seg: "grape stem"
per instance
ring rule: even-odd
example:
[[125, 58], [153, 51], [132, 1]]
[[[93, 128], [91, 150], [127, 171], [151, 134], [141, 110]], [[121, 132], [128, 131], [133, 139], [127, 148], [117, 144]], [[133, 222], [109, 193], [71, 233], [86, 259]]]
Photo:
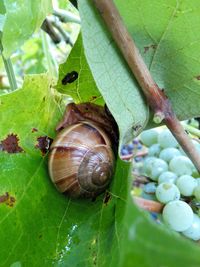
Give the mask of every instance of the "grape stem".
[[140, 197], [134, 196], [133, 199], [135, 204], [142, 209], [152, 212], [161, 213], [164, 206], [164, 205], [159, 202], [145, 199]]
[[128, 32], [113, 1], [114, 0], [93, 0], [94, 3], [100, 14], [104, 20], [108, 28], [111, 33], [113, 38], [121, 51], [131, 70], [140, 85], [143, 92], [146, 97], [147, 101], [154, 113], [154, 120], [157, 124], [163, 121], [170, 130], [181, 146], [184, 151], [192, 161], [199, 172], [200, 172], [200, 156], [197, 151], [194, 145], [188, 136], [180, 122], [173, 111], [169, 100], [164, 91], [160, 89], [152, 77], [131, 36]]
[[143, 157], [147, 155], [148, 153], [148, 152], [146, 149], [145, 151], [137, 152], [135, 156], [133, 153], [126, 155], [122, 155], [121, 158], [123, 160], [127, 160], [131, 161], [133, 157]]

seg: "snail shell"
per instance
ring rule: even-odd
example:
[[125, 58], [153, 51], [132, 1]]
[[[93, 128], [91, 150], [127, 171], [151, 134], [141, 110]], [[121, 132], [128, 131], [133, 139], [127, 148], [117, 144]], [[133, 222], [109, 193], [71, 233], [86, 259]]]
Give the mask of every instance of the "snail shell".
[[108, 185], [113, 175], [115, 158], [111, 146], [111, 142], [104, 130], [103, 130], [92, 122], [83, 121], [72, 125], [68, 126], [58, 133], [56, 138], [51, 145], [49, 157], [49, 171], [51, 179], [55, 184], [58, 190], [73, 197], [94, 197], [103, 192]]

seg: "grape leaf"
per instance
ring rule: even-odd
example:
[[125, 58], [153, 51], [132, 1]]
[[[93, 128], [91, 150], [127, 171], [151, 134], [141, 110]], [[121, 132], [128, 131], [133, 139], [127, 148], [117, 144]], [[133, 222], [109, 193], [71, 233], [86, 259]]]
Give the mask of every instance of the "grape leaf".
[[[200, 116], [199, 94], [200, 82], [200, 78], [198, 54], [200, 47], [199, 41], [200, 37], [199, 27], [200, 21], [200, 10], [197, 0], [188, 1], [188, 0], [179, 1], [171, 0], [167, 2], [163, 0], [159, 2], [155, 0], [151, 1], [146, 0], [142, 1], [138, 0], [134, 1], [129, 0], [125, 1], [119, 0], [115, 0], [118, 9], [130, 33], [133, 37], [140, 51], [155, 80], [161, 88], [165, 90], [167, 95], [171, 101], [174, 110], [180, 120]], [[79, 1], [79, 7], [82, 23], [83, 42], [85, 49], [85, 54], [97, 85], [109, 108], [113, 114], [119, 126], [122, 137], [133, 127], [138, 123], [145, 128], [145, 115], [148, 120], [147, 110], [143, 102], [139, 87], [130, 73], [128, 68], [114, 42], [102, 19], [96, 10], [91, 0]], [[131, 137], [130, 133], [127, 137]]]
[[[76, 103], [86, 102], [90, 102], [101, 105], [104, 105], [105, 103], [103, 98], [99, 91], [92, 75], [92, 73], [88, 65], [84, 52], [81, 35], [80, 34], [70, 54], [65, 63], [61, 64], [59, 68], [59, 79], [56, 87], [58, 91], [67, 95], [71, 96]], [[63, 84], [63, 81], [67, 75], [69, 75], [75, 71], [77, 74], [77, 79], [72, 82], [68, 82], [67, 84]], [[121, 131], [121, 136], [119, 148], [119, 152], [121, 149], [121, 145], [128, 140], [124, 139], [123, 128]], [[137, 124], [132, 127], [136, 130], [133, 130], [134, 134], [142, 128]], [[126, 120], [121, 120], [121, 124], [119, 121], [118, 123], [119, 129], [122, 122], [124, 123], [129, 122], [129, 117], [127, 117]], [[128, 139], [129, 141], [130, 137], [129, 135]]]
[[182, 267], [196, 267], [200, 265], [199, 252], [198, 247], [170, 232], [150, 220], [147, 214], [138, 210], [133, 204], [130, 194], [130, 186], [132, 182], [131, 168], [130, 164], [117, 160], [116, 167], [116, 172], [108, 191], [100, 196], [95, 201], [87, 200], [73, 200], [64, 196], [57, 191], [50, 181], [47, 170], [47, 156], [42, 153], [40, 140], [49, 137], [54, 138], [55, 134], [54, 127], [61, 118], [63, 107], [60, 97], [52, 88], [52, 80], [46, 75], [31, 75], [26, 77], [23, 88], [12, 93], [0, 96], [0, 211], [1, 215], [0, 222], [0, 243], [2, 244], [0, 252], [0, 261], [2, 267], [32, 266], [37, 267], [61, 266], [66, 267], [76, 266], [83, 267], [97, 266], [102, 267], [127, 267], [131, 266], [154, 267], [164, 266], [171, 267], [176, 267], [178, 261]]
[[[36, 75], [27, 77], [23, 88], [14, 92], [0, 97], [0, 193], [0, 210], [1, 214], [0, 225], [0, 241], [2, 245], [0, 252], [1, 267], [32, 266], [72, 266], [127, 267], [131, 266], [146, 267], [174, 267], [178, 264], [183, 267], [196, 267], [200, 266], [199, 247], [175, 234], [170, 232], [161, 225], [157, 225], [149, 219], [147, 214], [138, 210], [133, 204], [129, 192], [132, 178], [129, 173], [130, 165], [117, 160], [116, 173], [108, 192], [98, 198], [93, 202], [86, 200], [71, 200], [58, 193], [49, 180], [47, 169], [47, 159], [39, 149], [38, 138], [49, 136], [53, 138], [55, 135], [54, 130], [55, 126], [60, 119], [63, 107], [60, 101], [60, 96], [53, 91], [51, 82], [46, 75]], [[80, 91], [85, 89], [81, 84]], [[19, 153], [7, 153], [13, 151]]]
[[6, 9], [6, 17], [3, 28], [3, 38], [2, 36], [3, 52], [5, 57], [8, 57], [26, 41], [34, 32], [36, 30], [40, 27], [47, 14], [51, 11], [52, 5], [50, 0], [37, 0], [23, 1], [17, 0], [13, 2], [12, 0], [4, 0], [4, 4]]
[[128, 1], [124, 2], [119, 0], [115, 0], [117, 5], [123, 18], [150, 70], [159, 87], [165, 90], [171, 102], [175, 112], [180, 120], [200, 116], [199, 95], [200, 84], [199, 77], [199, 73], [200, 62], [197, 60], [200, 47], [199, 39], [200, 35], [198, 28], [200, 21], [200, 12], [197, 0], [187, 1], [173, 1], [167, 2], [163, 0], [158, 2], [154, 0], [150, 2], [146, 0], [144, 1]]
[[[71, 96], [76, 103], [91, 102], [96, 104], [103, 105], [104, 101], [97, 87], [92, 75], [84, 54], [84, 49], [82, 43], [82, 38], [80, 34], [70, 54], [65, 63], [61, 64], [59, 67], [59, 77], [58, 82], [55, 88], [60, 92]], [[63, 79], [65, 79], [66, 75], [70, 75], [74, 70], [77, 74], [77, 79], [72, 82], [70, 81], [63, 85]]]
[[33, 36], [32, 38], [25, 42], [25, 44], [21, 46], [21, 49], [22, 53], [20, 53], [20, 57], [19, 57], [22, 62], [22, 64], [26, 66], [25, 71], [24, 69], [25, 74], [35, 74], [44, 73], [46, 72], [45, 63], [45, 58], [44, 51], [42, 47], [42, 42], [41, 38], [37, 37], [38, 36]]
[[92, 73], [99, 90], [103, 97], [108, 107], [115, 119], [119, 127], [120, 133], [120, 145], [133, 139], [133, 137], [139, 134], [146, 125], [149, 115], [148, 109], [141, 93], [137, 88], [137, 83], [131, 73], [127, 65], [112, 39], [96, 10], [94, 9], [92, 1], [82, 0], [84, 1], [79, 1], [79, 8], [82, 25], [83, 42], [85, 50], [85, 54]]

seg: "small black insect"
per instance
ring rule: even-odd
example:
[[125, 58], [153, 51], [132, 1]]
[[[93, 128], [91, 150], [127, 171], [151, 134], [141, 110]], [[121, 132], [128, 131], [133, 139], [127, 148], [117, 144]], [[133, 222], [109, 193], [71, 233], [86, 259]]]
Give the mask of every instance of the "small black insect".
[[78, 77], [78, 73], [76, 71], [72, 71], [72, 72], [66, 74], [64, 78], [62, 80], [62, 84], [65, 85], [68, 83], [71, 83], [75, 81]]

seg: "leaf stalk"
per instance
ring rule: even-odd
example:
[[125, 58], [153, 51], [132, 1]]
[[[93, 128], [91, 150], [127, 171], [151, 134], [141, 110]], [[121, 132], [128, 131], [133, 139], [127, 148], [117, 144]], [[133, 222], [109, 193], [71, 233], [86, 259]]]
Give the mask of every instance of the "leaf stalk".
[[10, 58], [5, 58], [3, 54], [3, 46], [1, 40], [0, 41], [0, 50], [4, 65], [6, 71], [10, 86], [10, 90], [13, 91], [17, 89], [17, 85], [16, 78], [14, 72], [13, 66]]

